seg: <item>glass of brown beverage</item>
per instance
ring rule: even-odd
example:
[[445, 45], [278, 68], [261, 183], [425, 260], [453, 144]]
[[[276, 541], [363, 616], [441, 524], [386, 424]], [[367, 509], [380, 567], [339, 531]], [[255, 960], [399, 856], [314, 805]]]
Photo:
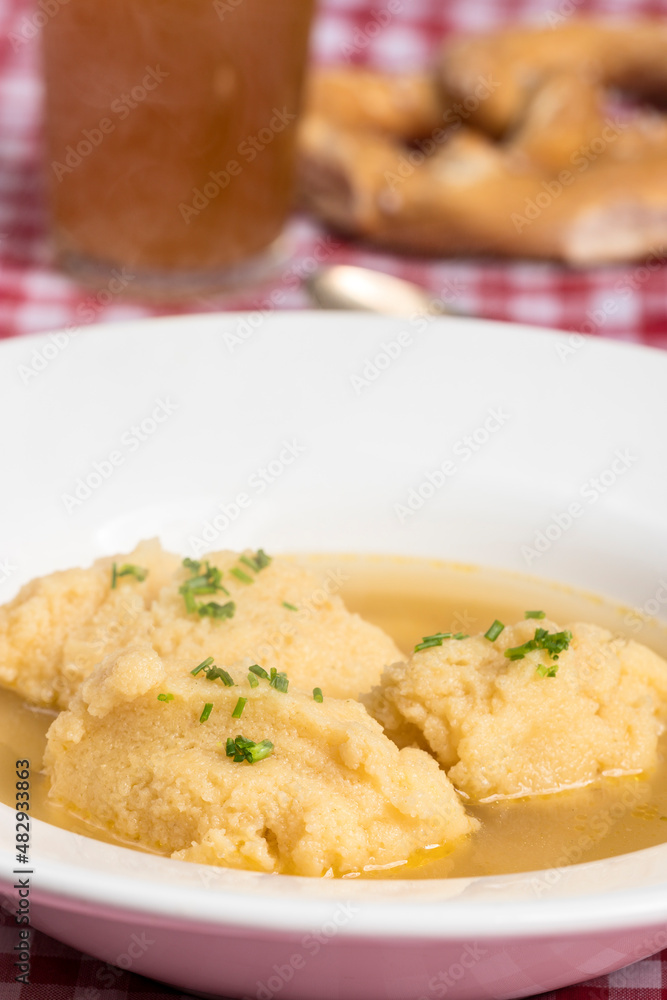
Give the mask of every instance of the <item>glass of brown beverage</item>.
[[46, 140], [56, 252], [61, 265], [81, 279], [104, 284], [120, 270], [134, 289], [170, 293], [237, 287], [262, 274], [278, 253], [279, 238], [291, 205], [296, 122], [314, 0], [67, 0], [42, 29], [46, 88]]

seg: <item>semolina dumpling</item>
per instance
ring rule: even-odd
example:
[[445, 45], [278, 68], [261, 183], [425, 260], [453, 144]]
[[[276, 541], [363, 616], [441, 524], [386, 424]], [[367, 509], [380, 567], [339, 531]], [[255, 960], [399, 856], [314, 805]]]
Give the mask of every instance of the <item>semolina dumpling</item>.
[[[572, 796], [550, 795], [614, 777], [577, 793], [593, 806], [629, 780], [651, 791], [662, 780], [657, 745], [667, 717], [667, 662], [644, 646], [592, 624], [558, 625], [537, 611], [511, 627], [495, 622], [484, 635], [438, 633], [419, 642], [407, 663], [387, 633], [347, 610], [340, 596], [346, 573], [330, 567], [324, 577], [289, 557], [270, 558], [262, 549], [211, 553], [203, 559], [180, 559], [154, 541], [141, 543], [131, 554], [99, 560], [90, 568], [51, 574], [27, 585], [12, 602], [0, 608], [0, 683], [36, 703], [63, 709], [49, 729], [44, 763], [52, 801], [105, 834], [184, 861], [263, 872], [314, 876], [351, 876], [414, 864], [437, 865], [438, 877], [463, 871], [496, 870], [494, 845], [536, 829], [535, 811], [574, 809]], [[658, 792], [649, 805], [659, 819], [664, 811]], [[466, 813], [465, 803], [485, 803], [473, 809], [484, 823]], [[532, 803], [493, 801], [531, 797]], [[402, 609], [406, 592], [395, 591]]]
[[379, 681], [384, 666], [401, 658], [401, 653], [391, 638], [378, 627], [349, 612], [338, 593], [341, 582], [334, 571], [324, 579], [287, 557], [275, 557], [258, 571], [251, 568], [255, 555], [222, 551], [207, 554], [206, 565], [220, 571], [222, 584], [228, 593], [212, 596], [216, 604], [234, 603], [233, 617], [223, 621], [187, 613], [182, 591], [192, 573], [183, 566], [153, 605], [151, 614], [153, 624], [152, 645], [161, 656], [173, 656], [200, 661], [211, 654], [220, 665], [231, 666], [245, 656], [288, 674], [293, 687], [309, 690], [319, 685], [327, 695], [340, 698], [357, 697]]
[[324, 697], [322, 703], [282, 682], [249, 671], [250, 660], [227, 678], [209, 662], [193, 677], [189, 661], [160, 657], [151, 646], [135, 646], [104, 660], [81, 686], [68, 711], [62, 712], [50, 727], [45, 761], [53, 800], [119, 836], [183, 860], [237, 868], [315, 876], [361, 871], [365, 866], [392, 864], [432, 845], [454, 845], [475, 828], [448, 778], [432, 757], [417, 748], [398, 749], [358, 702]]
[[66, 708], [82, 682], [105, 656], [136, 643], [149, 644], [159, 653], [202, 659], [212, 654], [226, 666], [249, 656], [290, 674], [293, 685], [322, 686], [333, 697], [355, 697], [379, 681], [383, 666], [401, 657], [396, 645], [381, 629], [348, 612], [336, 591], [341, 586], [334, 573], [324, 579], [284, 557], [273, 559], [253, 553], [218, 552], [186, 569], [180, 557], [164, 551], [156, 540], [141, 543], [130, 555], [101, 558], [89, 568], [56, 572], [29, 582], [11, 602], [0, 608], [0, 683], [33, 703], [49, 707]]
[[[129, 555], [100, 558], [88, 569], [76, 568], [52, 573], [28, 582], [11, 602], [0, 607], [0, 685], [15, 691], [30, 702], [47, 707], [65, 708], [82, 681], [102, 658], [111, 652], [149, 635], [152, 624], [146, 610], [180, 564], [180, 558], [164, 551], [156, 540], [142, 542]], [[128, 565], [149, 571], [143, 580], [129, 573], [116, 577], [116, 586], [112, 588], [112, 569], [114, 562], [119, 570]]]
[[[528, 620], [504, 629], [493, 641], [483, 635], [463, 638], [445, 638], [414, 653], [408, 662], [388, 666], [379, 685], [365, 700], [369, 710], [399, 746], [414, 744], [428, 748], [445, 768], [454, 785], [472, 799], [540, 794], [590, 782], [601, 776], [647, 771], [657, 764], [657, 746], [667, 694], [667, 663], [646, 647], [591, 624], [571, 624], [564, 629], [553, 622]], [[549, 652], [550, 639], [536, 643], [537, 628], [551, 636], [571, 634], [569, 640], [555, 644], [555, 656]], [[505, 651], [530, 644], [519, 658], [510, 659]]]

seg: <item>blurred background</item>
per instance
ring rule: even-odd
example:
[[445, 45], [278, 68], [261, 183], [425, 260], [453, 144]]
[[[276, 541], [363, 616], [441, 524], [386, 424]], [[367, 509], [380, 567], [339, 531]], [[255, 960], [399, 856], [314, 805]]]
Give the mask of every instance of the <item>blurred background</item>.
[[[77, 330], [92, 322], [222, 309], [239, 309], [254, 312], [276, 308], [304, 308], [310, 305], [302, 280], [322, 263], [355, 263], [377, 268], [416, 281], [463, 314], [533, 324], [667, 347], [667, 274], [658, 247], [655, 268], [632, 264], [577, 269], [552, 262], [479, 259], [432, 259], [376, 251], [340, 237], [330, 238], [325, 228], [301, 212], [293, 212], [288, 227], [290, 257], [268, 284], [233, 295], [208, 294], [160, 303], [124, 296], [123, 291], [85, 288], [55, 269], [49, 246], [41, 147], [43, 126], [40, 50], [40, 8], [29, 0], [0, 0], [0, 338], [70, 326]], [[554, 14], [563, 19], [582, 14], [667, 16], [667, 0], [378, 0], [319, 0], [310, 43], [311, 61], [318, 65], [367, 66], [388, 72], [422, 69], [435, 57], [445, 37], [453, 33], [491, 29], [524, 21], [547, 25]], [[617, 304], [609, 309], [610, 296]]]
[[[244, 310], [249, 328], [268, 310], [308, 308], [311, 304], [304, 282], [319, 267], [340, 263], [368, 266], [418, 283], [456, 312], [472, 316], [570, 330], [574, 336], [603, 336], [667, 349], [667, 247], [657, 243], [649, 257], [629, 263], [579, 268], [548, 260], [436, 257], [380, 251], [331, 231], [301, 210], [291, 212], [287, 228], [288, 256], [265, 283], [234, 294], [208, 293], [160, 302], [136, 295], [127, 297], [128, 283], [121, 275], [101, 288], [87, 287], [64, 274], [56, 265], [49, 236], [44, 141], [44, 90], [40, 48], [43, 25], [55, 25], [71, 0], [0, 0], [0, 339], [64, 328], [83, 335], [90, 324], [155, 316], [226, 310]], [[309, 55], [313, 66], [367, 67], [388, 73], [422, 71], [436, 59], [444, 40], [459, 33], [491, 30], [526, 23], [547, 27], [586, 15], [633, 17], [648, 15], [667, 20], [667, 0], [317, 0]], [[176, 996], [118, 969], [108, 967], [38, 934], [35, 939], [37, 981], [19, 994], [26, 1000], [64, 1000], [73, 996], [94, 1000], [108, 993], [109, 998]], [[657, 959], [568, 991], [571, 1000], [607, 1000], [610, 996], [651, 998], [665, 996], [665, 970]], [[0, 997], [19, 998], [13, 983], [13, 921], [0, 913]], [[230, 18], [243, 0], [211, 0], [230, 9]], [[184, 39], [184, 58], [194, 59]], [[114, 5], [118, 0], [97, 0], [98, 5]]]

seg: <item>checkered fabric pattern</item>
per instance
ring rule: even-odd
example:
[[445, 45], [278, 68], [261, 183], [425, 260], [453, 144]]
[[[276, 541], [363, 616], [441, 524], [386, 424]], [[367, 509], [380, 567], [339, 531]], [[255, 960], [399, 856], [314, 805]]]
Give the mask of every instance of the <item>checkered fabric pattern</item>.
[[[41, 93], [38, 45], [30, 0], [0, 0], [0, 338], [79, 324], [83, 313], [104, 321], [225, 308], [264, 309], [272, 289], [223, 300], [214, 296], [160, 308], [134, 300], [106, 305], [51, 267], [46, 239], [47, 221], [40, 166]], [[547, 263], [467, 261], [426, 261], [379, 254], [337, 240], [326, 243], [328, 261], [374, 266], [420, 283], [466, 314], [587, 332], [667, 348], [667, 267], [652, 271], [635, 265], [582, 270], [568, 269]], [[313, 57], [320, 62], [368, 64], [385, 70], [420, 66], [433, 55], [444, 33], [487, 28], [515, 21], [544, 21], [550, 11], [667, 15], [667, 0], [401, 0], [393, 3], [393, 16], [379, 30], [377, 11], [386, 7], [384, 0], [322, 0], [313, 34]], [[95, 996], [102, 1000], [160, 1000], [184, 995], [85, 956], [41, 934], [34, 933], [31, 985], [16, 985], [13, 950], [17, 937], [14, 921], [0, 912], [0, 1000], [81, 1000]], [[544, 997], [561, 1000], [662, 1000], [667, 994], [667, 951], [624, 970]], [[314, 251], [328, 236], [309, 219], [294, 218], [289, 230], [294, 254], [285, 270], [302, 278], [314, 267]], [[284, 307], [301, 308], [309, 305], [304, 291], [291, 280], [285, 286]], [[618, 299], [618, 308], [601, 324], [593, 320], [609, 297]]]
[[[106, 303], [53, 269], [49, 261], [46, 212], [40, 169], [41, 88], [39, 74], [39, 46], [31, 0], [0, 0], [0, 338], [71, 325], [81, 326], [83, 316], [102, 321], [225, 308], [260, 309], [267, 305], [272, 288], [224, 299], [215, 296], [159, 307], [135, 300]], [[460, 312], [487, 318], [549, 326], [667, 347], [667, 267], [652, 270], [636, 265], [577, 270], [540, 262], [428, 261], [376, 253], [339, 241], [327, 251], [327, 262], [361, 262], [419, 282]], [[667, 14], [667, 0], [393, 0], [391, 17], [380, 27], [377, 10], [389, 9], [388, 0], [321, 0], [313, 37], [313, 57], [319, 62], [369, 64], [384, 70], [420, 66], [433, 56], [445, 32], [487, 28], [515, 21], [545, 22], [549, 13]], [[307, 219], [295, 219], [289, 231], [293, 255], [287, 267], [291, 278], [278, 274], [276, 288], [284, 282], [283, 308], [302, 308], [309, 304], [305, 293], [292, 278], [305, 275], [315, 264], [311, 251], [325, 237], [317, 225]], [[614, 298], [616, 310], [606, 314], [601, 305]]]
[[[187, 1000], [188, 995], [82, 954], [39, 932], [32, 932], [30, 985], [17, 984], [14, 980], [15, 973], [13, 949], [18, 941], [14, 919], [0, 911], [0, 1000]], [[667, 950], [606, 976], [590, 980], [583, 984], [540, 995], [543, 1000], [663, 1000], [667, 990]]]

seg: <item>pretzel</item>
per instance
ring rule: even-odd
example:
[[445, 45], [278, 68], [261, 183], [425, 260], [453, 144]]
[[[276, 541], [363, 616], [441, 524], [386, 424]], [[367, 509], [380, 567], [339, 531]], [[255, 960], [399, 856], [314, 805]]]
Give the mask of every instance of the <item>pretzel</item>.
[[571, 21], [554, 28], [512, 28], [491, 34], [455, 39], [445, 44], [441, 57], [439, 76], [446, 91], [453, 100], [464, 100], [474, 89], [480, 79], [491, 78], [494, 84], [493, 93], [471, 113], [470, 123], [492, 136], [501, 137], [518, 124], [536, 87], [548, 77], [561, 73], [604, 86], [630, 92], [646, 100], [664, 99], [667, 89], [667, 22], [660, 20], [639, 20], [631, 22], [608, 22], [593, 19]]
[[[601, 42], [581, 73], [567, 69], [585, 39], [591, 39], [592, 25], [588, 22], [548, 32], [523, 30], [502, 33], [497, 53], [488, 39], [457, 41], [446, 46], [453, 62], [441, 75], [446, 85], [438, 91], [433, 78], [412, 76], [408, 90], [413, 99], [395, 109], [393, 95], [406, 86], [397, 80], [346, 70], [310, 88], [311, 99], [299, 131], [300, 190], [304, 204], [335, 228], [379, 246], [398, 251], [447, 255], [480, 254], [560, 259], [576, 265], [639, 259], [667, 241], [667, 117], [641, 109], [628, 121], [609, 111], [607, 85], [613, 79], [609, 65], [624, 33], [619, 27], [601, 28]], [[633, 82], [637, 92], [654, 95], [663, 78], [667, 93], [667, 58], [653, 71], [646, 66]], [[640, 59], [634, 35], [623, 60], [613, 67], [614, 83], [626, 82]], [[654, 55], [661, 43], [667, 57], [667, 30], [644, 24], [636, 32]], [[528, 53], [526, 71], [521, 73], [510, 60], [520, 42]], [[486, 99], [464, 100], [464, 84], [479, 96], [481, 84], [487, 87]], [[373, 100], [356, 100], [365, 80], [372, 83]], [[506, 93], [488, 81], [510, 80]], [[427, 95], [420, 113], [414, 99], [419, 94]]]
[[306, 85], [305, 103], [307, 112], [335, 121], [348, 128], [369, 130], [396, 136], [408, 141], [425, 135], [438, 125], [441, 112], [438, 81], [433, 75], [415, 73], [387, 75], [366, 69], [343, 69], [331, 68], [312, 73]]

